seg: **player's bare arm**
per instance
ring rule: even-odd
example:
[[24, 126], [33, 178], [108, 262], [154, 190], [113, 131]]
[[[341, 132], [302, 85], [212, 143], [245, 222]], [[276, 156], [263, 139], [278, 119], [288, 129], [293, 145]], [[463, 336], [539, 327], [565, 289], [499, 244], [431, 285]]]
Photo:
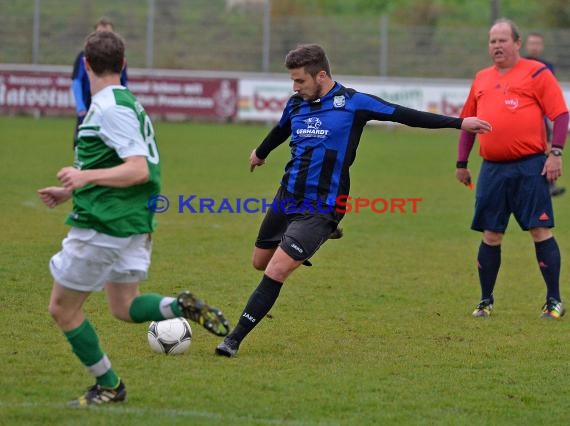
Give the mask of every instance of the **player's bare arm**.
[[71, 190], [81, 188], [89, 184], [112, 187], [127, 187], [144, 183], [148, 180], [149, 173], [146, 156], [133, 156], [125, 159], [123, 164], [107, 169], [80, 170], [73, 167], [65, 167], [58, 172], [57, 177], [66, 189]]
[[44, 204], [50, 208], [53, 208], [65, 202], [71, 198], [72, 191], [67, 189], [63, 187], [47, 187], [38, 190], [38, 194], [41, 200]]
[[461, 129], [473, 133], [477, 133], [479, 134], [486, 133], [492, 130], [491, 124], [486, 121], [480, 119], [476, 117], [467, 117], [463, 119]]

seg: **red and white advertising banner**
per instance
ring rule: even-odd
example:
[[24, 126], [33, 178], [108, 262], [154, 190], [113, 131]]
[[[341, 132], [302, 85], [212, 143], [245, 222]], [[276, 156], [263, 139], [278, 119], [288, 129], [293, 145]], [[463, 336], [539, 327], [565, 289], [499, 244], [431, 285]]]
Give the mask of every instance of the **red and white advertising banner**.
[[74, 102], [70, 87], [71, 81], [69, 75], [61, 72], [45, 72], [0, 70], [0, 113], [26, 113], [64, 115], [74, 115]]
[[265, 79], [261, 80], [246, 78], [239, 81], [239, 108], [238, 119], [246, 121], [278, 121], [288, 100], [293, 94], [292, 87], [292, 83], [285, 78], [283, 80], [273, 79]]
[[[366, 81], [358, 80], [352, 81], [348, 79], [341, 81], [344, 85], [366, 93], [372, 94], [388, 101], [412, 108], [443, 114], [457, 116], [461, 111], [462, 106], [469, 92], [469, 84], [440, 86], [425, 81], [423, 86], [418, 86], [411, 83], [376, 83], [371, 80]], [[292, 94], [292, 82], [285, 80], [257, 80], [244, 78], [239, 81], [240, 91], [239, 110], [238, 119], [243, 120], [257, 120], [278, 121], [287, 101]]]
[[236, 79], [226, 78], [203, 78], [154, 76], [137, 76], [129, 77], [128, 87], [152, 117], [157, 116], [168, 118], [204, 118], [214, 120], [233, 120], [237, 114], [238, 86]]
[[[150, 115], [170, 119], [202, 118], [213, 120], [233, 120], [237, 114], [238, 84], [235, 78], [202, 78], [178, 76], [174, 77], [153, 75], [152, 76], [138, 75], [129, 77], [128, 86]], [[70, 88], [71, 82], [70, 73], [53, 71], [0, 70], [0, 113], [27, 113], [43, 115], [73, 115], [75, 107], [73, 95]]]
[[[469, 92], [469, 84], [458, 85], [454, 84], [438, 85], [425, 81], [421, 86], [411, 83], [373, 82], [372, 80], [364, 81], [358, 80], [352, 81], [348, 79], [341, 82], [344, 86], [353, 88], [359, 91], [375, 95], [387, 101], [420, 110], [454, 116], [459, 116], [464, 102]], [[242, 79], [239, 83], [240, 91], [239, 110], [238, 119], [243, 120], [257, 120], [278, 121], [287, 101], [292, 94], [292, 85], [291, 81]]]
[[[273, 76], [262, 74], [225, 73], [188, 71], [129, 69], [129, 87], [152, 117], [158, 119], [179, 120], [196, 118], [213, 121], [248, 121], [277, 122], [280, 118], [286, 102], [292, 94], [292, 83], [285, 73]], [[0, 114], [74, 115], [74, 99], [70, 88], [71, 80], [69, 67], [7, 65], [0, 64]], [[458, 117], [469, 91], [470, 80], [460, 80], [357, 77], [338, 77], [345, 86], [378, 96], [385, 100], [416, 109]], [[570, 102], [570, 84], [561, 83], [567, 103]]]
[[[359, 78], [343, 77], [340, 81], [344, 86], [353, 88], [359, 91], [375, 95], [387, 101], [419, 110], [452, 116], [459, 116], [470, 89], [470, 81], [464, 80], [450, 80], [442, 81], [438, 80], [390, 79]], [[255, 79], [246, 77], [239, 80], [239, 120], [278, 122], [287, 101], [292, 94], [292, 82], [285, 77], [281, 79]], [[570, 87], [566, 84], [562, 84], [566, 102], [570, 103]]]

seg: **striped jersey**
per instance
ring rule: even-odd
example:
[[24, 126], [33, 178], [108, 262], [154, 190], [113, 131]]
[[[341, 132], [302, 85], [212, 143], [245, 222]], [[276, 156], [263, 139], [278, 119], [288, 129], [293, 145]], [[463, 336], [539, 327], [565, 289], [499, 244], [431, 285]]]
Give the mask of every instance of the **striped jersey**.
[[152, 124], [149, 117], [131, 92], [123, 86], [108, 86], [95, 94], [85, 119], [79, 128], [74, 166], [81, 170], [110, 168], [123, 164], [123, 159], [133, 156], [146, 156], [149, 169], [149, 180], [145, 183], [123, 188], [108, 187], [91, 184], [73, 191], [73, 210], [66, 220], [67, 224], [77, 227], [93, 229], [99, 232], [118, 237], [126, 237], [132, 235], [152, 232], [155, 228], [154, 214], [149, 208], [149, 199], [160, 192], [160, 162]]
[[[74, 65], [71, 78], [72, 80], [72, 90], [74, 97], [76, 109], [77, 113], [88, 110], [91, 103], [91, 92], [89, 79], [85, 67], [83, 59], [84, 59], [84, 53], [82, 50], [77, 56]], [[127, 65], [125, 66], [121, 72], [120, 79], [121, 85], [126, 86], [128, 85]]]
[[460, 128], [462, 119], [419, 111], [387, 102], [378, 97], [351, 89], [335, 83], [334, 87], [324, 96], [315, 100], [307, 101], [298, 95], [293, 95], [286, 105], [279, 123], [275, 126], [256, 150], [256, 155], [264, 160], [271, 151], [290, 137], [291, 160], [286, 165], [281, 185], [296, 197], [301, 199], [318, 200], [324, 204], [334, 206], [339, 195], [348, 195], [350, 187], [349, 167], [353, 164], [363, 129], [368, 121], [373, 120], [398, 122], [413, 127], [436, 128]]

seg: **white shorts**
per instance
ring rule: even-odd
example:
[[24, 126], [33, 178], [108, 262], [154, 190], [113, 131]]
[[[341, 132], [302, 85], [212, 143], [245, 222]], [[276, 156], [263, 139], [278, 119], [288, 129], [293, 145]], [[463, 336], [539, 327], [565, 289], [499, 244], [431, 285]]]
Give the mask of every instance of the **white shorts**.
[[150, 234], [139, 234], [124, 238], [110, 236], [91, 229], [77, 228], [73, 227], [62, 243], [62, 250], [53, 256], [50, 261], [50, 270], [55, 281], [67, 288], [84, 292], [101, 291], [107, 282], [122, 283], [137, 283], [146, 278], [150, 263], [152, 247]]

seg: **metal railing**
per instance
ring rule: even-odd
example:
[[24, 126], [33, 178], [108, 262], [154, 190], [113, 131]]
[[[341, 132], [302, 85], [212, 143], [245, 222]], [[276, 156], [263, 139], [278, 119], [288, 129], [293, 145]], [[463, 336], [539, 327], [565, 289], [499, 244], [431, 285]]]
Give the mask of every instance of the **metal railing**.
[[[324, 46], [331, 62], [333, 74], [403, 77], [471, 78], [475, 71], [490, 64], [487, 52], [487, 28], [453, 27], [404, 27], [391, 22], [389, 16], [370, 16], [363, 18], [331, 16], [304, 16], [276, 17], [271, 15], [270, 0], [259, 1], [257, 7], [227, 8], [225, 0], [146, 0], [99, 1], [76, 0], [0, 0], [0, 63], [30, 63], [71, 66], [85, 36], [92, 30], [94, 22], [104, 14], [114, 21], [116, 30], [126, 39], [128, 66], [142, 68], [263, 72], [283, 72], [284, 55], [299, 43], [316, 42]], [[570, 81], [570, 29], [549, 29], [531, 28], [545, 34], [546, 58], [555, 64], [558, 78], [562, 81]]]

